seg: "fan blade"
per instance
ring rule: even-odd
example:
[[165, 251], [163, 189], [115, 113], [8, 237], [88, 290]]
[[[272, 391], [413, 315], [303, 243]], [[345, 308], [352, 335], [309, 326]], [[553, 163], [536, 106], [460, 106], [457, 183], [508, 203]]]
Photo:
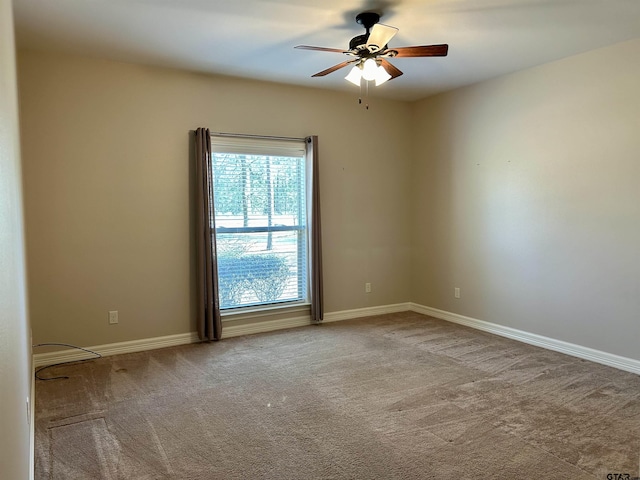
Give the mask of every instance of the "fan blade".
[[404, 73], [396, 67], [385, 59], [383, 57], [380, 61], [381, 66], [391, 75], [391, 79], [390, 80], [400, 76]]
[[383, 49], [391, 39], [398, 32], [397, 28], [378, 23], [373, 26], [370, 34], [367, 41], [366, 45], [369, 49], [370, 52], [374, 53]]
[[388, 50], [398, 52], [394, 57], [424, 57], [447, 56], [448, 50], [448, 44], [440, 44], [438, 45], [418, 46], [402, 47], [394, 48]]
[[340, 49], [321, 47], [302, 45], [298, 45], [293, 48], [300, 49], [329, 52], [342, 53], [348, 53], [345, 51]]
[[327, 69], [312, 75], [312, 77], [317, 77], [324, 76], [340, 69], [352, 63], [360, 61], [360, 59], [357, 59], [353, 60], [349, 60], [333, 66]]

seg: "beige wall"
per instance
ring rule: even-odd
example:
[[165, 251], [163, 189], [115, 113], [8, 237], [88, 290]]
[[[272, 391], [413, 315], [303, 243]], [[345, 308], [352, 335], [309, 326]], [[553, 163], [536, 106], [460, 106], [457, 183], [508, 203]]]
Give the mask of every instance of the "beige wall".
[[0, 432], [0, 477], [4, 479], [27, 479], [31, 473], [30, 434], [26, 404], [31, 388], [31, 351], [26, 307], [21, 176], [18, 129], [16, 77], [11, 1], [1, 1], [0, 6]]
[[[640, 54], [640, 42], [633, 41], [567, 59], [411, 104], [375, 99], [369, 112], [357, 107], [356, 96], [140, 66], [25, 51], [19, 54], [30, 296], [35, 340], [93, 345], [193, 331], [192, 240], [190, 233], [190, 178], [187, 131], [203, 125], [218, 131], [291, 136], [320, 135], [327, 312], [410, 301], [633, 358], [640, 358], [635, 341], [639, 336], [640, 209], [637, 194], [640, 108], [636, 85], [640, 66], [628, 60]], [[107, 310], [119, 309], [121, 324], [108, 326]], [[373, 294], [364, 294], [363, 282], [373, 283]], [[461, 288], [461, 299], [453, 299], [453, 287]]]
[[[326, 312], [409, 301], [410, 261], [409, 175], [410, 167], [410, 104], [373, 99], [369, 112], [357, 105], [357, 91], [350, 95], [90, 59], [25, 51], [18, 54], [23, 145], [30, 306], [35, 342], [63, 342], [88, 346], [195, 331], [193, 297], [193, 239], [190, 232], [190, 202], [189, 131], [204, 125], [215, 131], [286, 136], [319, 135], [325, 272]], [[108, 326], [108, 310], [119, 310], [120, 324]], [[365, 281], [373, 284], [373, 293], [364, 294]]]
[[[640, 337], [640, 94], [637, 86], [640, 73], [640, 39], [566, 59], [422, 101], [414, 107], [415, 162], [413, 172], [413, 259], [412, 300], [417, 303], [640, 360], [638, 344]], [[454, 287], [461, 288], [461, 299], [454, 299]]]

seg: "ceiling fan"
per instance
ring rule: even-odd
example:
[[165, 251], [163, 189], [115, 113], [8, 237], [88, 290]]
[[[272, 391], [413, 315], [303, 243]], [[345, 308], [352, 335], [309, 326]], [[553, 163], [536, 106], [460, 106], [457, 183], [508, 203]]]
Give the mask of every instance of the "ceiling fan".
[[386, 59], [396, 57], [425, 57], [446, 56], [448, 52], [448, 44], [389, 48], [387, 44], [398, 32], [397, 28], [379, 23], [380, 15], [375, 12], [364, 12], [356, 15], [356, 22], [365, 27], [366, 33], [355, 37], [350, 40], [348, 50], [302, 45], [295, 46], [299, 49], [342, 53], [355, 58], [340, 63], [311, 76], [318, 77], [327, 75], [349, 65], [354, 65], [351, 71], [345, 78], [356, 85], [361, 86], [362, 79], [375, 82], [377, 86], [404, 73]]

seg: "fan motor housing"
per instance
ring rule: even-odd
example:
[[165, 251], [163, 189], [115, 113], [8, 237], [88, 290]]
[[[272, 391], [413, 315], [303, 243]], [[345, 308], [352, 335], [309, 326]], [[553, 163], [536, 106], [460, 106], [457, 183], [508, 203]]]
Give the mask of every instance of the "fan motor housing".
[[368, 39], [369, 35], [369, 33], [361, 35], [355, 37], [350, 40], [349, 45], [349, 50], [357, 50], [359, 46], [364, 45], [365, 45]]

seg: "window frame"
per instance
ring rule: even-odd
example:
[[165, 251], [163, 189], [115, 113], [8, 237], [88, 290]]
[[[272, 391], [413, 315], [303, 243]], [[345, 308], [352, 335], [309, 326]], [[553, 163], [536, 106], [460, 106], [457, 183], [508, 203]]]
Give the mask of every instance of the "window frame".
[[[276, 311], [306, 309], [311, 305], [311, 292], [312, 198], [312, 185], [313, 159], [308, 156], [305, 138], [260, 136], [239, 134], [211, 133], [211, 153], [213, 157], [216, 153], [279, 157], [290, 157], [301, 158], [303, 163], [302, 168], [304, 175], [304, 181], [299, 192], [300, 199], [303, 203], [300, 207], [304, 212], [304, 224], [287, 226], [276, 225], [266, 226], [218, 227], [215, 220], [215, 192], [211, 191], [214, 202], [212, 221], [215, 234], [238, 233], [261, 233], [291, 231], [296, 231], [304, 234], [304, 252], [300, 246], [302, 242], [297, 239], [298, 265], [304, 265], [305, 273], [302, 286], [298, 275], [298, 295], [297, 299], [228, 307], [220, 307], [221, 316], [234, 320], [240, 318], [244, 315], [259, 312], [266, 315]], [[212, 179], [214, 174], [212, 161]], [[214, 181], [210, 187], [214, 190]], [[216, 250], [218, 244], [216, 238]], [[301, 260], [300, 256], [306, 256]]]

